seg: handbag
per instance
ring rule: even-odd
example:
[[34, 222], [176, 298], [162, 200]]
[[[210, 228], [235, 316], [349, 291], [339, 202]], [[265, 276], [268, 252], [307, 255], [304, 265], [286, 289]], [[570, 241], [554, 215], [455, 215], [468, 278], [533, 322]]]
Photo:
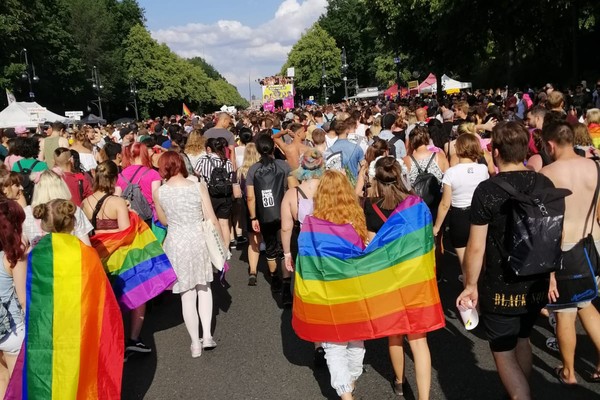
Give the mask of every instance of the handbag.
[[[594, 226], [596, 223], [596, 212], [599, 192], [600, 190], [600, 167], [596, 162], [596, 167], [598, 174], [598, 181], [593, 200], [587, 215], [583, 233], [583, 238], [570, 250], [563, 252], [561, 265], [555, 274], [559, 296], [556, 303], [551, 304], [550, 306], [571, 306], [580, 302], [590, 301], [594, 299], [598, 296], [598, 290], [596, 278], [600, 264], [600, 258], [594, 242], [593, 234]], [[588, 222], [591, 222], [591, 228], [590, 233], [586, 235]]]
[[204, 234], [208, 251], [209, 258], [214, 268], [219, 271], [223, 270], [225, 263], [231, 256], [229, 249], [223, 244], [222, 240], [213, 223], [209, 220], [202, 220], [202, 227]]

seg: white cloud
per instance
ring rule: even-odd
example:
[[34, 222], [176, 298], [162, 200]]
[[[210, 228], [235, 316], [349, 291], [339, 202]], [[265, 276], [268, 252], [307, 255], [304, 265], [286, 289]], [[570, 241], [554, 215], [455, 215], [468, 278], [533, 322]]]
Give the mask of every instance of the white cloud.
[[248, 97], [248, 77], [252, 82], [252, 94], [258, 94], [259, 87], [254, 81], [258, 78], [278, 73], [293, 45], [305, 30], [313, 24], [326, 9], [327, 0], [283, 0], [271, 19], [254, 28], [234, 20], [221, 20], [213, 24], [194, 23], [153, 31], [152, 36], [161, 43], [165, 43], [175, 52], [183, 57], [201, 56], [214, 66], [229, 82], [237, 86], [242, 96]]

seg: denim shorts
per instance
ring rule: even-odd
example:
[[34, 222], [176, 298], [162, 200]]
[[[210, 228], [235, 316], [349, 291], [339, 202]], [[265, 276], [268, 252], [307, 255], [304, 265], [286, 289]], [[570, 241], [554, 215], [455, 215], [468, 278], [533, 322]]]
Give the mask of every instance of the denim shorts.
[[11, 331], [4, 336], [0, 340], [0, 350], [5, 354], [11, 355], [15, 356], [19, 354], [25, 334], [24, 329], [24, 323], [22, 322], [17, 325], [12, 327]]

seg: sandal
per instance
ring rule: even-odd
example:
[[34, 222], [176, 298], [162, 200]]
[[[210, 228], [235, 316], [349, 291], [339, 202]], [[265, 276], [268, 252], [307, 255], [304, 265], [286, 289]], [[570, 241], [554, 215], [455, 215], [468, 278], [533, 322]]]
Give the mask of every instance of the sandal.
[[591, 373], [588, 379], [589, 382], [594, 383], [600, 383], [600, 371], [595, 371]]
[[563, 374], [564, 367], [558, 367], [553, 370], [554, 374], [554, 375], [559, 381], [562, 385], [569, 387], [574, 387], [578, 385], [576, 384], [572, 384], [567, 382], [564, 377]]

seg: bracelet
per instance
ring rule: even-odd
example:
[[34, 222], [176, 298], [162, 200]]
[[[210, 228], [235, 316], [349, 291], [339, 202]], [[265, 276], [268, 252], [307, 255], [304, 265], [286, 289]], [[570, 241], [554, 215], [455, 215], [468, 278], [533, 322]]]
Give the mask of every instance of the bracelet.
[[250, 218], [250, 221], [254, 221], [258, 219], [255, 217], [252, 218]]
[[290, 253], [284, 253], [284, 257], [288, 258], [286, 257], [292, 257], [292, 254]]

